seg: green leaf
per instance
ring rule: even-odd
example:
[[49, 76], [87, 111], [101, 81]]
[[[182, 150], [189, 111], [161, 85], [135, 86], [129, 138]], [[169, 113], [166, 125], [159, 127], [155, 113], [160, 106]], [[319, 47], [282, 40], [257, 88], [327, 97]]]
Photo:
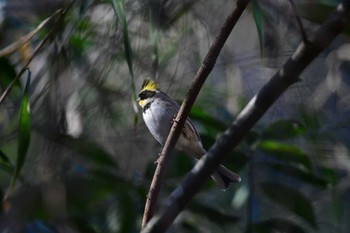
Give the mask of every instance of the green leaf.
[[198, 121], [201, 123], [210, 130], [211, 129], [217, 132], [221, 132], [225, 130], [226, 129], [228, 125], [223, 122], [222, 121], [215, 118], [205, 112], [200, 108], [196, 107], [192, 107], [192, 108], [189, 115], [191, 119]]
[[257, 143], [256, 148], [257, 149], [265, 153], [265, 154], [288, 163], [294, 163], [298, 164], [303, 165], [306, 169], [311, 170], [311, 163], [309, 159], [305, 153], [300, 149], [292, 145], [275, 141], [266, 140]]
[[254, 231], [254, 232], [259, 233], [270, 233], [274, 232], [289, 233], [307, 233], [302, 228], [291, 221], [283, 219], [277, 218], [273, 218], [275, 219], [271, 219], [264, 221], [258, 223], [253, 225]]
[[13, 175], [14, 171], [13, 165], [12, 167], [10, 164], [2, 162], [0, 162], [0, 170], [4, 171], [5, 172], [10, 175]]
[[14, 167], [11, 163], [10, 159], [8, 157], [4, 152], [0, 150], [0, 170], [1, 170], [11, 175], [14, 173]]
[[73, 223], [75, 227], [80, 231], [78, 232], [91, 233], [97, 233], [91, 225], [90, 225], [89, 221], [86, 220], [80, 217], [74, 217], [69, 219], [69, 222]]
[[2, 151], [0, 149], [0, 157], [1, 161], [5, 163], [9, 163], [10, 161], [10, 160], [6, 154]]
[[263, 52], [264, 39], [263, 34], [263, 16], [262, 11], [259, 4], [257, 0], [252, 0], [251, 2], [252, 10], [254, 18], [258, 33], [260, 45], [260, 49], [261, 55]]
[[274, 139], [278, 140], [287, 139], [293, 138], [302, 134], [305, 133], [305, 127], [301, 124], [297, 122], [288, 120], [280, 120], [271, 124], [261, 132], [261, 138], [266, 139]]
[[99, 165], [113, 167], [113, 168], [117, 167], [117, 166], [116, 162], [112, 159], [112, 156], [101, 147], [97, 144], [89, 140], [82, 137], [76, 138], [73, 137], [68, 135], [63, 135], [60, 139], [60, 143], [66, 146], [82, 155], [85, 159], [89, 159]]
[[31, 73], [28, 69], [28, 76], [23, 96], [22, 97], [20, 109], [19, 125], [18, 132], [18, 144], [17, 157], [15, 171], [13, 178], [12, 185], [10, 186], [14, 187], [14, 185], [23, 166], [27, 153], [28, 147], [29, 149], [31, 131], [30, 122], [30, 111], [29, 96], [29, 92], [31, 76]]
[[294, 213], [309, 223], [314, 227], [316, 227], [316, 223], [314, 211], [313, 207], [311, 204], [311, 200], [307, 199], [304, 195], [286, 186], [280, 184], [272, 183], [261, 183], [261, 188], [265, 195], [272, 201], [281, 205], [290, 211]]
[[[312, 22], [320, 24], [324, 23], [328, 17], [336, 8], [336, 7], [339, 3], [339, 1], [328, 1], [328, 3], [326, 4], [318, 2], [314, 2], [300, 3], [296, 5], [297, 9], [297, 10], [302, 17]], [[348, 23], [345, 28], [343, 32], [348, 35], [350, 34], [350, 26]]]
[[136, 218], [137, 216], [136, 205], [135, 201], [130, 193], [123, 191], [119, 191], [117, 194], [117, 198], [116, 204], [114, 209], [114, 219], [109, 218], [109, 219], [113, 221], [114, 220], [114, 223], [119, 225], [118, 233], [119, 232], [125, 233], [130, 232], [135, 232], [136, 230]]
[[205, 217], [214, 222], [220, 224], [237, 223], [240, 219], [240, 217], [222, 209], [223, 208], [215, 208], [207, 205], [198, 201], [194, 200], [189, 204], [188, 209], [193, 212], [201, 215], [201, 214], [205, 213]]
[[[12, 81], [16, 76], [16, 72], [14, 67], [9, 61], [7, 58], [0, 58], [0, 87], [1, 89], [5, 89]], [[17, 81], [11, 91], [10, 96], [16, 97], [20, 97], [21, 89], [19, 81]]]
[[133, 54], [131, 44], [129, 37], [128, 28], [126, 17], [124, 9], [124, 5], [123, 0], [111, 0], [114, 11], [118, 18], [120, 26], [121, 26], [123, 34], [124, 47], [125, 51], [125, 58], [126, 58], [131, 78], [132, 103], [134, 111], [134, 125], [135, 127], [138, 121], [138, 109], [136, 101], [137, 95], [136, 91], [136, 87], [134, 78], [133, 65]]
[[311, 171], [297, 167], [292, 165], [280, 164], [269, 164], [268, 166], [280, 172], [296, 178], [302, 181], [315, 185], [325, 187], [330, 183], [325, 179], [318, 177], [311, 173]]

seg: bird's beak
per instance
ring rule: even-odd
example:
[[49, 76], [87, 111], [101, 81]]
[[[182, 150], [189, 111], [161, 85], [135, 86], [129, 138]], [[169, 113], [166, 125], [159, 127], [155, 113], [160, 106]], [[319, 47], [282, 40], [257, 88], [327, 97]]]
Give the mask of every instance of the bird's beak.
[[140, 102], [138, 101], [142, 100], [138, 97], [136, 100], [136, 102]]

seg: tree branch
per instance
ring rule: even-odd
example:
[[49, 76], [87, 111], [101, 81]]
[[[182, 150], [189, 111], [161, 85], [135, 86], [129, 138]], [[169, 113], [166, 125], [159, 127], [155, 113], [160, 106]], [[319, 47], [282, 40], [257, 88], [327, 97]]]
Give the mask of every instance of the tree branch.
[[142, 224], [143, 229], [153, 215], [159, 194], [161, 185], [164, 175], [167, 166], [170, 158], [170, 154], [178, 139], [182, 128], [189, 112], [201, 88], [212, 69], [222, 48], [233, 28], [249, 2], [248, 0], [238, 0], [234, 9], [225, 22], [218, 36], [210, 48], [192, 83], [191, 87], [181, 106], [181, 107], [173, 124], [165, 144], [158, 160], [158, 165], [154, 174], [146, 201]]
[[193, 197], [204, 183], [228, 154], [231, 151], [235, 148], [247, 133], [268, 109], [288, 87], [299, 80], [299, 76], [311, 61], [317, 57], [335, 38], [343, 29], [350, 20], [349, 0], [343, 4], [339, 4], [336, 10], [332, 13], [324, 24], [319, 29], [309, 43], [301, 43], [293, 55], [277, 72], [273, 77], [248, 104], [237, 117], [233, 123], [208, 151], [207, 155], [202, 157], [196, 165], [179, 186], [175, 189], [162, 207], [160, 213], [153, 217], [141, 233], [146, 233], [165, 232], [176, 217]]

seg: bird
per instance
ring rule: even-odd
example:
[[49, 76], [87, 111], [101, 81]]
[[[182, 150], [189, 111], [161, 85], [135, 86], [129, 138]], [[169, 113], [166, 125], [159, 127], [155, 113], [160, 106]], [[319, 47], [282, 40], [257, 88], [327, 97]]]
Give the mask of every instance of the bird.
[[[141, 108], [144, 121], [148, 129], [155, 139], [162, 145], [164, 145], [173, 123], [174, 119], [180, 108], [178, 103], [164, 92], [160, 90], [157, 83], [151, 79], [145, 79], [141, 87], [137, 100], [136, 100]], [[207, 153], [203, 146], [199, 135], [195, 127], [189, 118], [187, 117], [178, 140], [175, 146], [176, 150], [181, 151], [190, 156], [198, 160]], [[237, 174], [231, 171], [222, 165], [221, 164], [211, 176], [219, 188], [225, 190], [232, 183], [237, 183], [241, 181], [241, 177]]]

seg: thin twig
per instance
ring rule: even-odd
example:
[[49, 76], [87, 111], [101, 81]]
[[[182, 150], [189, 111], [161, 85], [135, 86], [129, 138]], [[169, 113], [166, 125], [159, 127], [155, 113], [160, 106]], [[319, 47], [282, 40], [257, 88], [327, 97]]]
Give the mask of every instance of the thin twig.
[[6, 47], [0, 50], [0, 57], [2, 57], [7, 56], [11, 54], [27, 43], [28, 43], [31, 38], [47, 24], [53, 18], [59, 13], [63, 10], [61, 8], [54, 13], [43, 21], [33, 30], [13, 43]]
[[160, 233], [165, 232], [176, 217], [185, 207], [209, 177], [217, 168], [227, 155], [240, 143], [243, 138], [272, 105], [286, 90], [291, 85], [299, 81], [299, 76], [306, 67], [328, 46], [350, 21], [350, 4], [346, 5], [340, 4], [334, 12], [330, 15], [328, 19], [319, 29], [309, 43], [302, 42], [292, 56], [277, 72], [272, 78], [248, 104], [237, 117], [233, 123], [208, 151], [206, 156], [203, 156], [192, 170], [181, 183], [172, 193], [160, 210], [159, 214], [153, 217], [142, 231], [142, 233]]
[[[20, 78], [27, 68], [31, 62], [36, 56], [39, 52], [40, 50], [50, 38], [52, 34], [56, 31], [56, 27], [55, 26], [50, 29], [50, 30], [40, 42], [36, 47], [33, 53], [22, 68], [17, 75], [7, 87], [2, 94], [0, 98], [0, 105], [1, 105], [16, 83]], [[64, 9], [63, 10], [61, 9], [55, 12], [53, 15], [60, 13], [60, 17], [57, 19], [56, 23], [60, 21], [75, 2], [77, 0], [72, 0], [68, 6]]]
[[300, 17], [298, 13], [295, 5], [293, 0], [289, 0], [290, 3], [294, 13], [300, 30], [302, 37], [304, 43], [307, 43], [308, 42], [308, 38], [304, 28]]
[[174, 122], [165, 144], [158, 160], [158, 165], [154, 174], [146, 201], [142, 224], [142, 228], [144, 228], [153, 215], [159, 194], [164, 174], [170, 158], [170, 154], [175, 145], [188, 114], [201, 88], [209, 74], [213, 68], [220, 52], [227, 39], [236, 23], [246, 7], [249, 1], [247, 0], [238, 0], [236, 6], [225, 22], [218, 36], [210, 48], [192, 83], [191, 87], [185, 99], [182, 104], [180, 109]]

